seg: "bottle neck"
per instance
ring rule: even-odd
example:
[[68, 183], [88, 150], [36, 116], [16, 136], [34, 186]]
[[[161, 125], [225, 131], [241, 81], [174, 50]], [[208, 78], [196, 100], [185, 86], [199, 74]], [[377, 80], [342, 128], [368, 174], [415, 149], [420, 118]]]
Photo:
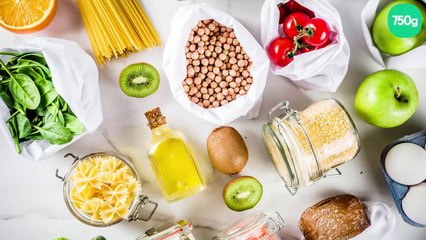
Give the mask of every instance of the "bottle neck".
[[152, 129], [151, 130], [153, 136], [159, 136], [169, 132], [170, 130], [170, 129], [167, 124], [164, 124], [156, 128]]

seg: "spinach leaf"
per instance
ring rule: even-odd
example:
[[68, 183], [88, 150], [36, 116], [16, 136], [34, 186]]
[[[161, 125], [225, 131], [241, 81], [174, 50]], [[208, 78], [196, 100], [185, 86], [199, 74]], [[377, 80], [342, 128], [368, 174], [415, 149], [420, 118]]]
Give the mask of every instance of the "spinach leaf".
[[20, 104], [19, 102], [15, 101], [13, 103], [13, 107], [16, 111], [17, 110], [22, 113], [25, 113], [26, 111], [25, 107]]
[[25, 107], [32, 110], [36, 109], [40, 105], [41, 98], [40, 94], [35, 84], [30, 77], [21, 73], [15, 75], [11, 75], [11, 80], [9, 83], [9, 89], [16, 101], [20, 103]]
[[25, 53], [18, 56], [19, 59], [27, 59], [35, 61], [43, 65], [46, 65], [46, 61], [42, 54], [41, 53], [31, 52], [27, 52], [29, 53]]
[[49, 68], [42, 64], [38, 62], [32, 60], [24, 59], [18, 59], [18, 63], [17, 64], [14, 68], [18, 68], [22, 66], [26, 66], [37, 67], [41, 68], [47, 75], [47, 77], [51, 77], [51, 73]]
[[21, 55], [17, 52], [0, 52], [0, 55], [7, 55], [14, 56], [18, 56]]
[[73, 136], [72, 132], [68, 129], [63, 126], [59, 123], [55, 122], [50, 122], [41, 127], [33, 126], [37, 129], [38, 129], [43, 138], [50, 142], [52, 144], [64, 144], [69, 142], [72, 140]]
[[60, 111], [58, 111], [57, 114], [57, 121], [63, 125], [64, 127], [65, 125], [65, 121], [63, 113]]
[[31, 77], [33, 81], [36, 81], [38, 79], [43, 79], [44, 77], [32, 68], [27, 66], [22, 66], [15, 71], [18, 73], [23, 73]]
[[72, 131], [75, 135], [78, 135], [84, 132], [84, 126], [79, 119], [72, 115], [67, 113], [63, 113], [65, 120], [65, 127]]
[[0, 59], [0, 64], [9, 75], [10, 75], [9, 90], [14, 98], [25, 107], [29, 109], [36, 109], [40, 103], [40, 95], [38, 90], [35, 84], [30, 77], [25, 74], [19, 73], [15, 75], [11, 73], [2, 61]]
[[38, 107], [38, 109], [44, 108], [48, 106], [50, 104], [58, 97], [58, 93], [56, 91], [52, 82], [44, 79], [37, 79], [37, 80], [33, 82], [35, 83], [40, 93], [41, 97], [41, 101]]
[[3, 101], [9, 108], [13, 108], [13, 101], [10, 95], [4, 91], [2, 89], [0, 92], [0, 97]]
[[21, 153], [21, 149], [19, 143], [18, 131], [17, 127], [16, 118], [14, 117], [8, 122], [9, 128], [9, 130], [14, 141], [15, 145], [15, 147], [18, 153]]
[[37, 108], [36, 110], [36, 114], [39, 116], [44, 117], [46, 115], [47, 111], [47, 109], [45, 108]]
[[24, 115], [22, 113], [18, 113], [15, 118], [16, 118], [17, 127], [18, 131], [18, 137], [20, 138], [24, 138], [30, 135], [32, 129], [32, 125], [28, 118]]

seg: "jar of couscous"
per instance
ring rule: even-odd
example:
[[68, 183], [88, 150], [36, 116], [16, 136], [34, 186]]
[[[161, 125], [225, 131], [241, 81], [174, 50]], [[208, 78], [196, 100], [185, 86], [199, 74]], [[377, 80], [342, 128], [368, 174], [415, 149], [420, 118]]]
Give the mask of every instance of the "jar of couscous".
[[[328, 171], [354, 158], [360, 150], [360, 142], [357, 130], [350, 116], [341, 103], [335, 99], [327, 99], [316, 102], [300, 112], [290, 109], [288, 101], [283, 101], [272, 109], [269, 113], [269, 122], [263, 126], [263, 138], [268, 151], [277, 171], [283, 180], [286, 186], [293, 195], [299, 187], [310, 185], [326, 175]], [[283, 110], [284, 113], [276, 117], [271, 116], [278, 110]]]

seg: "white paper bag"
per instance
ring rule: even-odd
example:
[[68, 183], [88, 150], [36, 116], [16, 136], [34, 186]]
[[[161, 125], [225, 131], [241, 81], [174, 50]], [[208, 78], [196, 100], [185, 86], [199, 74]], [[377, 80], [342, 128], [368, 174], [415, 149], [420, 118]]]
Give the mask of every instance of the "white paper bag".
[[426, 61], [424, 61], [424, 57], [426, 54], [426, 44], [422, 45], [406, 53], [396, 56], [390, 56], [381, 52], [375, 45], [370, 31], [372, 27], [374, 20], [376, 16], [381, 10], [385, 3], [390, 2], [385, 0], [369, 0], [361, 13], [361, 21], [363, 33], [367, 46], [373, 57], [379, 64], [385, 68], [398, 69], [415, 69], [426, 68]]
[[[20, 144], [23, 156], [32, 160], [39, 160], [47, 157], [69, 145], [88, 133], [93, 133], [99, 126], [103, 120], [102, 110], [98, 82], [98, 70], [96, 65], [92, 58], [76, 43], [71, 41], [52, 38], [38, 38], [29, 42], [24, 46], [17, 46], [1, 48], [0, 52], [39, 52], [43, 54], [45, 58], [52, 75], [52, 81], [55, 88], [58, 93], [67, 103], [76, 116], [83, 124], [85, 128], [83, 133], [74, 137], [70, 143], [62, 145], [52, 145], [47, 140], [33, 141], [27, 141]], [[15, 152], [15, 146], [6, 122], [10, 115], [9, 109], [0, 98], [0, 131], [6, 140]], [[7, 61], [8, 57], [1, 56], [2, 61]]]
[[[317, 17], [323, 18], [329, 24], [332, 31], [332, 44], [324, 48], [306, 53], [296, 55], [293, 62], [283, 68], [272, 64], [270, 66], [271, 71], [276, 75], [280, 75], [289, 78], [297, 85], [306, 90], [315, 90], [335, 92], [343, 80], [347, 72], [350, 54], [350, 49], [344, 34], [341, 19], [337, 10], [326, 0], [296, 0], [299, 4], [313, 11]], [[289, 1], [287, 0], [265, 0], [261, 12], [261, 38], [262, 44], [265, 48], [272, 40], [282, 35], [282, 25], [279, 25], [279, 11], [277, 5]]]
[[[242, 116], [246, 116], [250, 118], [257, 117], [260, 107], [268, 73], [269, 61], [267, 56], [263, 49], [246, 28], [230, 15], [216, 8], [203, 4], [196, 4], [183, 7], [178, 10], [172, 20], [171, 30], [165, 47], [163, 59], [163, 68], [167, 76], [170, 86], [171, 91], [176, 101], [184, 108], [196, 116], [204, 120], [217, 125], [225, 125]], [[217, 108], [205, 109], [190, 101], [182, 86], [182, 82], [186, 77], [186, 60], [185, 49], [191, 30], [201, 20], [207, 19], [213, 19], [223, 25], [234, 29], [236, 37], [244, 50], [253, 62], [250, 72], [253, 78], [253, 83], [247, 94], [223, 106]]]

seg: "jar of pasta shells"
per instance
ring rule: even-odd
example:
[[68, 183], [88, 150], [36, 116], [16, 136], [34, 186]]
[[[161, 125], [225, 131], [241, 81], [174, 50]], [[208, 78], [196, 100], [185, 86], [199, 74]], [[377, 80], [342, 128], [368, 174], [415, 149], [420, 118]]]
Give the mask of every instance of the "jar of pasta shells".
[[56, 170], [56, 176], [63, 181], [63, 191], [65, 203], [69, 210], [75, 218], [84, 223], [92, 226], [101, 227], [111, 226], [122, 221], [149, 221], [152, 216], [158, 207], [157, 203], [152, 201], [146, 196], [142, 195], [142, 190], [140, 178], [131, 161], [119, 154], [112, 152], [100, 152], [90, 154], [81, 158], [69, 153], [64, 157], [74, 157], [74, 162], [64, 177], [58, 175], [58, 170]]
[[[314, 103], [304, 110], [299, 112], [294, 110], [289, 107], [289, 102], [283, 101], [272, 109], [269, 113], [269, 122], [263, 126], [263, 139], [268, 151], [277, 171], [283, 180], [290, 193], [294, 195], [299, 187], [310, 185], [325, 176], [336, 175], [342, 174], [336, 167], [354, 158], [360, 150], [360, 142], [357, 130], [350, 116], [341, 103], [335, 99], [326, 99]], [[276, 117], [272, 117], [279, 110], [284, 111]], [[337, 174], [326, 173], [335, 168]]]

